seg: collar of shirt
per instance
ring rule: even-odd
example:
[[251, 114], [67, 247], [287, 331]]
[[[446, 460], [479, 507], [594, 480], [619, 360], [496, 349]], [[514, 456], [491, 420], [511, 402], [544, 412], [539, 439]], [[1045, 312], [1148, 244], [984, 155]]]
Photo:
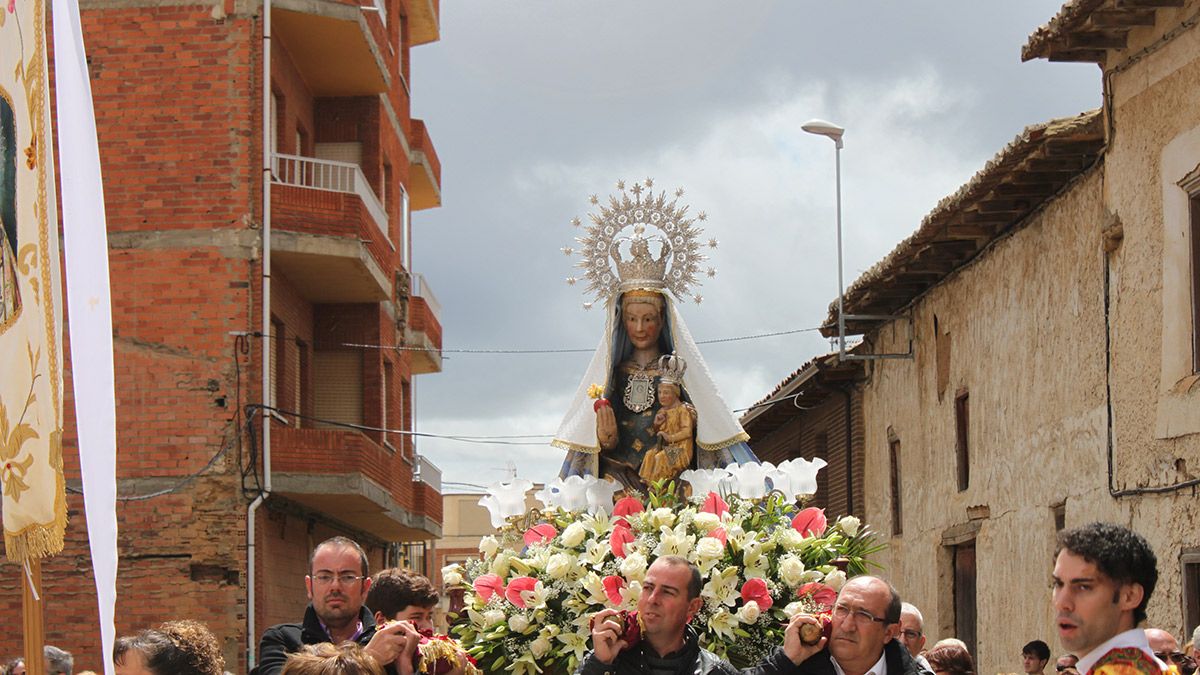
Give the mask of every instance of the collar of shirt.
[[1158, 664], [1162, 670], [1166, 671], [1166, 665], [1155, 656], [1150, 648], [1143, 629], [1135, 628], [1116, 635], [1086, 654], [1080, 657], [1075, 668], [1082, 674], [1086, 675], [1103, 656], [1113, 649], [1133, 647], [1140, 649]]
[[[350, 641], [357, 642], [357, 639], [363, 634], [364, 628], [361, 620], [357, 622], [355, 632], [347, 639]], [[319, 621], [320, 625], [325, 634], [332, 639], [332, 636], [326, 624], [322, 621]]]
[[[885, 658], [885, 654], [881, 653], [880, 657], [864, 675], [887, 675], [886, 663]], [[836, 675], [847, 675], [836, 659], [830, 653], [830, 660], [834, 668]]]

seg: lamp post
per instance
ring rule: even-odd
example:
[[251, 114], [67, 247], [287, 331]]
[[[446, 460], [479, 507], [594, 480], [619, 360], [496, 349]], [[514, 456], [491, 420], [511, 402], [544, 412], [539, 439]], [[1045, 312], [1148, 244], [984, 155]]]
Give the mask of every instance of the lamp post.
[[828, 137], [835, 142], [836, 205], [838, 282], [839, 289], [838, 300], [838, 321], [839, 357], [845, 358], [845, 322], [843, 308], [843, 279], [841, 201], [840, 166], [840, 153], [843, 147], [843, 140], [844, 128], [824, 120], [818, 119], [812, 119], [801, 126], [802, 130], [809, 133]]

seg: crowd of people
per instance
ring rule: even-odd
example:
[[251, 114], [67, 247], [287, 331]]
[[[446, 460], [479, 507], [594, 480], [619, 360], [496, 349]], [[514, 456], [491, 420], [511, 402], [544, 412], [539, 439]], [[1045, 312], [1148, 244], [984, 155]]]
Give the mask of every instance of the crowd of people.
[[[797, 613], [787, 624], [782, 644], [755, 666], [741, 670], [702, 647], [689, 623], [702, 606], [700, 573], [695, 564], [679, 556], [662, 556], [647, 569], [637, 606], [639, 630], [633, 639], [624, 613], [609, 609], [592, 616], [591, 647], [575, 672], [580, 675], [741, 673], [745, 675], [978, 675], [966, 643], [950, 637], [927, 648], [924, 619], [918, 607], [903, 601], [893, 585], [879, 576], [858, 576], [845, 582], [825, 617]], [[439, 594], [426, 577], [404, 569], [387, 569], [369, 576], [367, 555], [354, 540], [338, 536], [320, 543], [312, 552], [305, 584], [309, 603], [301, 622], [273, 626], [262, 634], [252, 675], [410, 675], [421, 671], [458, 675], [476, 672], [467, 655], [453, 642], [437, 641], [439, 663], [423, 662], [422, 646], [430, 642]], [[1053, 661], [1056, 675], [1195, 675], [1200, 627], [1182, 649], [1175, 635], [1157, 628], [1140, 628], [1157, 581], [1156, 557], [1143, 537], [1126, 528], [1101, 522], [1061, 532], [1054, 560], [1052, 601], [1059, 640], [1066, 652]], [[117, 675], [227, 675], [219, 643], [206, 626], [194, 621], [171, 621], [117, 640], [112, 657]], [[1034, 639], [1021, 649], [1024, 675], [1045, 675], [1053, 656], [1047, 642]], [[73, 675], [73, 656], [57, 647], [46, 646], [44, 654], [47, 675]], [[0, 675], [25, 675], [25, 663], [20, 658], [6, 663]]]

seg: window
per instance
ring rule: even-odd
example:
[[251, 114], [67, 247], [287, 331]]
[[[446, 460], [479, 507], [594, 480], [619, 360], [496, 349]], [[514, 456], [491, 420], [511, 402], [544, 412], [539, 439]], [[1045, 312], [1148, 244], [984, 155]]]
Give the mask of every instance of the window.
[[[401, 399], [399, 408], [401, 412], [400, 424], [400, 428], [404, 430], [412, 430], [412, 426], [411, 422], [412, 418], [412, 405], [411, 394], [412, 386], [409, 380], [403, 378], [401, 386]], [[413, 437], [409, 434], [401, 441], [404, 448], [402, 455], [411, 458], [413, 455]]]
[[406, 271], [411, 273], [412, 269], [411, 265], [410, 244], [410, 220], [411, 216], [409, 195], [406, 188], [402, 183], [398, 183], [398, 188], [400, 203], [400, 230], [399, 234], [400, 242], [400, 246], [399, 250], [401, 263]]
[[958, 491], [965, 491], [969, 484], [969, 393], [964, 389], [957, 394], [955, 401], [956, 442], [957, 472], [957, 483]]
[[[344, 424], [363, 425], [363, 360], [361, 352], [349, 351], [316, 351], [313, 355], [313, 380], [319, 384], [314, 392], [314, 417]], [[317, 423], [316, 425], [331, 428], [344, 428], [337, 425]]]
[[902, 536], [902, 502], [901, 457], [900, 453], [901, 445], [899, 438], [892, 438], [889, 443], [891, 490], [891, 510], [892, 532], [893, 536]]
[[[384, 360], [383, 367], [383, 372], [381, 404], [381, 428], [390, 430], [395, 422], [394, 415], [389, 414], [393, 407], [393, 364]], [[382, 441], [385, 446], [394, 450], [392, 443], [392, 435], [385, 431], [382, 435]]]
[[[307, 378], [308, 372], [307, 344], [297, 339], [294, 343], [294, 347], [289, 360], [292, 399], [289, 403], [290, 409], [300, 414], [305, 414], [304, 398], [307, 392]], [[295, 423], [297, 427], [301, 426], [301, 418], [295, 418]]]
[[268, 342], [270, 346], [270, 390], [266, 405], [277, 408], [279, 400], [279, 393], [280, 383], [283, 378], [283, 359], [286, 353], [285, 330], [282, 322], [273, 318], [271, 322], [271, 335]]

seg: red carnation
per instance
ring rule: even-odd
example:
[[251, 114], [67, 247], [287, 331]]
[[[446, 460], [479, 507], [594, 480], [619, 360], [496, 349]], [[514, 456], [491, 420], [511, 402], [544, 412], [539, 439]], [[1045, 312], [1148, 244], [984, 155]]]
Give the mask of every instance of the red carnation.
[[628, 516], [633, 514], [643, 512], [644, 508], [640, 501], [633, 497], [627, 496], [617, 501], [613, 509], [613, 516], [616, 517]]

